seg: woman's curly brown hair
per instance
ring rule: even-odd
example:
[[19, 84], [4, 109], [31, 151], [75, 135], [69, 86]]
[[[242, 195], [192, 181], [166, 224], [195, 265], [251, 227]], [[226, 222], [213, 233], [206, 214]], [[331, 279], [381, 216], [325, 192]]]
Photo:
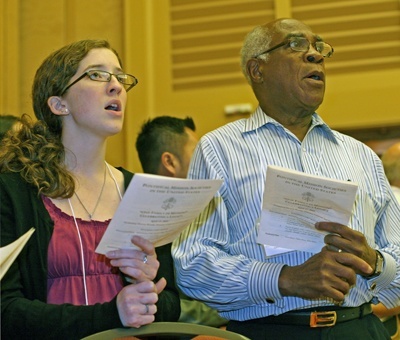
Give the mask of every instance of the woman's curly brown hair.
[[82, 40], [68, 45], [56, 51], [46, 58], [37, 71], [33, 82], [32, 91], [33, 108], [37, 121], [33, 122], [28, 115], [22, 116], [20, 128], [13, 133], [9, 133], [2, 142], [0, 153], [0, 172], [18, 172], [29, 183], [36, 187], [40, 193], [52, 198], [67, 198], [73, 195], [75, 188], [75, 182], [73, 176], [65, 167], [65, 150], [61, 140], [62, 130], [62, 117], [53, 114], [46, 101], [52, 96], [63, 96], [62, 91], [76, 72], [80, 63], [90, 50], [97, 48], [106, 48], [112, 50], [118, 58], [122, 68], [121, 61], [116, 51], [112, 49], [106, 40]]
[[18, 172], [29, 183], [38, 188], [40, 194], [55, 198], [58, 197], [71, 197], [74, 191], [74, 179], [64, 166], [64, 147], [61, 142], [60, 138], [50, 132], [47, 126], [44, 122], [40, 121], [33, 123], [31, 118], [27, 115], [22, 115], [17, 132], [8, 134], [3, 140], [0, 150], [0, 172]]

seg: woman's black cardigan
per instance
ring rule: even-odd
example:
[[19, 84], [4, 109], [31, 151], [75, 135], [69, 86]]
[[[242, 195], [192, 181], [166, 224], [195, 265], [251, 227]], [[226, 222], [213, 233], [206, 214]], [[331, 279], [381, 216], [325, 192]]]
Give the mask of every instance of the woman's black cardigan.
[[[76, 306], [69, 304], [55, 305], [47, 304], [47, 254], [49, 242], [53, 231], [53, 223], [36, 189], [27, 183], [17, 173], [1, 173], [0, 178], [0, 223], [1, 233], [0, 242], [1, 246], [7, 245], [22, 235], [33, 226], [35, 231], [16, 260], [1, 281], [1, 339], [73, 339], [78, 339], [91, 334], [105, 330], [122, 326], [116, 304], [116, 297], [110, 302], [88, 306]], [[167, 280], [167, 286], [159, 296], [157, 306], [156, 321], [177, 321], [180, 314], [180, 302], [174, 279], [174, 270], [170, 250], [171, 244], [156, 248], [160, 267], [156, 280], [163, 277]], [[132, 178], [133, 174], [119, 167], [123, 173], [126, 188]]]

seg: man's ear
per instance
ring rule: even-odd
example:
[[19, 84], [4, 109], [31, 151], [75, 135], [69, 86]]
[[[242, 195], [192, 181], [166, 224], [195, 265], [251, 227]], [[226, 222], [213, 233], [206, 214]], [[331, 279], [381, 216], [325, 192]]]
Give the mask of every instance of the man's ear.
[[174, 177], [176, 173], [176, 168], [178, 160], [177, 159], [174, 154], [173, 154], [169, 152], [163, 152], [161, 156], [161, 167], [160, 171], [163, 172], [162, 175], [167, 176]]
[[261, 83], [263, 82], [263, 78], [262, 71], [260, 64], [258, 60], [254, 58], [248, 60], [246, 65], [249, 76], [252, 81], [253, 82], [257, 83]]
[[50, 109], [55, 115], [64, 116], [69, 115], [69, 113], [70, 113], [68, 109], [61, 98], [57, 96], [52, 96], [48, 98], [47, 103]]

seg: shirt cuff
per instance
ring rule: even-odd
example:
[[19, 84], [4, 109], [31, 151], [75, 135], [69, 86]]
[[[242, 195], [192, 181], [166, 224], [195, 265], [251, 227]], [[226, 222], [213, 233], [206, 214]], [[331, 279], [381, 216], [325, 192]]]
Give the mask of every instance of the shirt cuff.
[[278, 282], [281, 271], [285, 264], [279, 263], [273, 263], [255, 262], [250, 271], [249, 276], [249, 295], [252, 300], [257, 304], [264, 303], [268, 303], [275, 304], [280, 307], [284, 307], [284, 301], [282, 295], [280, 294]]
[[380, 251], [384, 259], [383, 268], [381, 274], [377, 276], [370, 279], [367, 278], [367, 283], [369, 288], [375, 295], [381, 290], [387, 288], [396, 277], [396, 263], [393, 257], [388, 254], [384, 252]]

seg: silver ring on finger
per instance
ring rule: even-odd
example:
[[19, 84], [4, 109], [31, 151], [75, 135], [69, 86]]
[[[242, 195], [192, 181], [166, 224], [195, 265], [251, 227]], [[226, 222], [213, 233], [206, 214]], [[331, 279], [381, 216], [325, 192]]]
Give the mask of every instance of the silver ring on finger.
[[146, 254], [145, 254], [143, 258], [143, 263], [146, 264], [148, 262], [148, 258]]
[[146, 304], [145, 305], [146, 310], [145, 308], [145, 314], [149, 314], [149, 306], [150, 305]]

